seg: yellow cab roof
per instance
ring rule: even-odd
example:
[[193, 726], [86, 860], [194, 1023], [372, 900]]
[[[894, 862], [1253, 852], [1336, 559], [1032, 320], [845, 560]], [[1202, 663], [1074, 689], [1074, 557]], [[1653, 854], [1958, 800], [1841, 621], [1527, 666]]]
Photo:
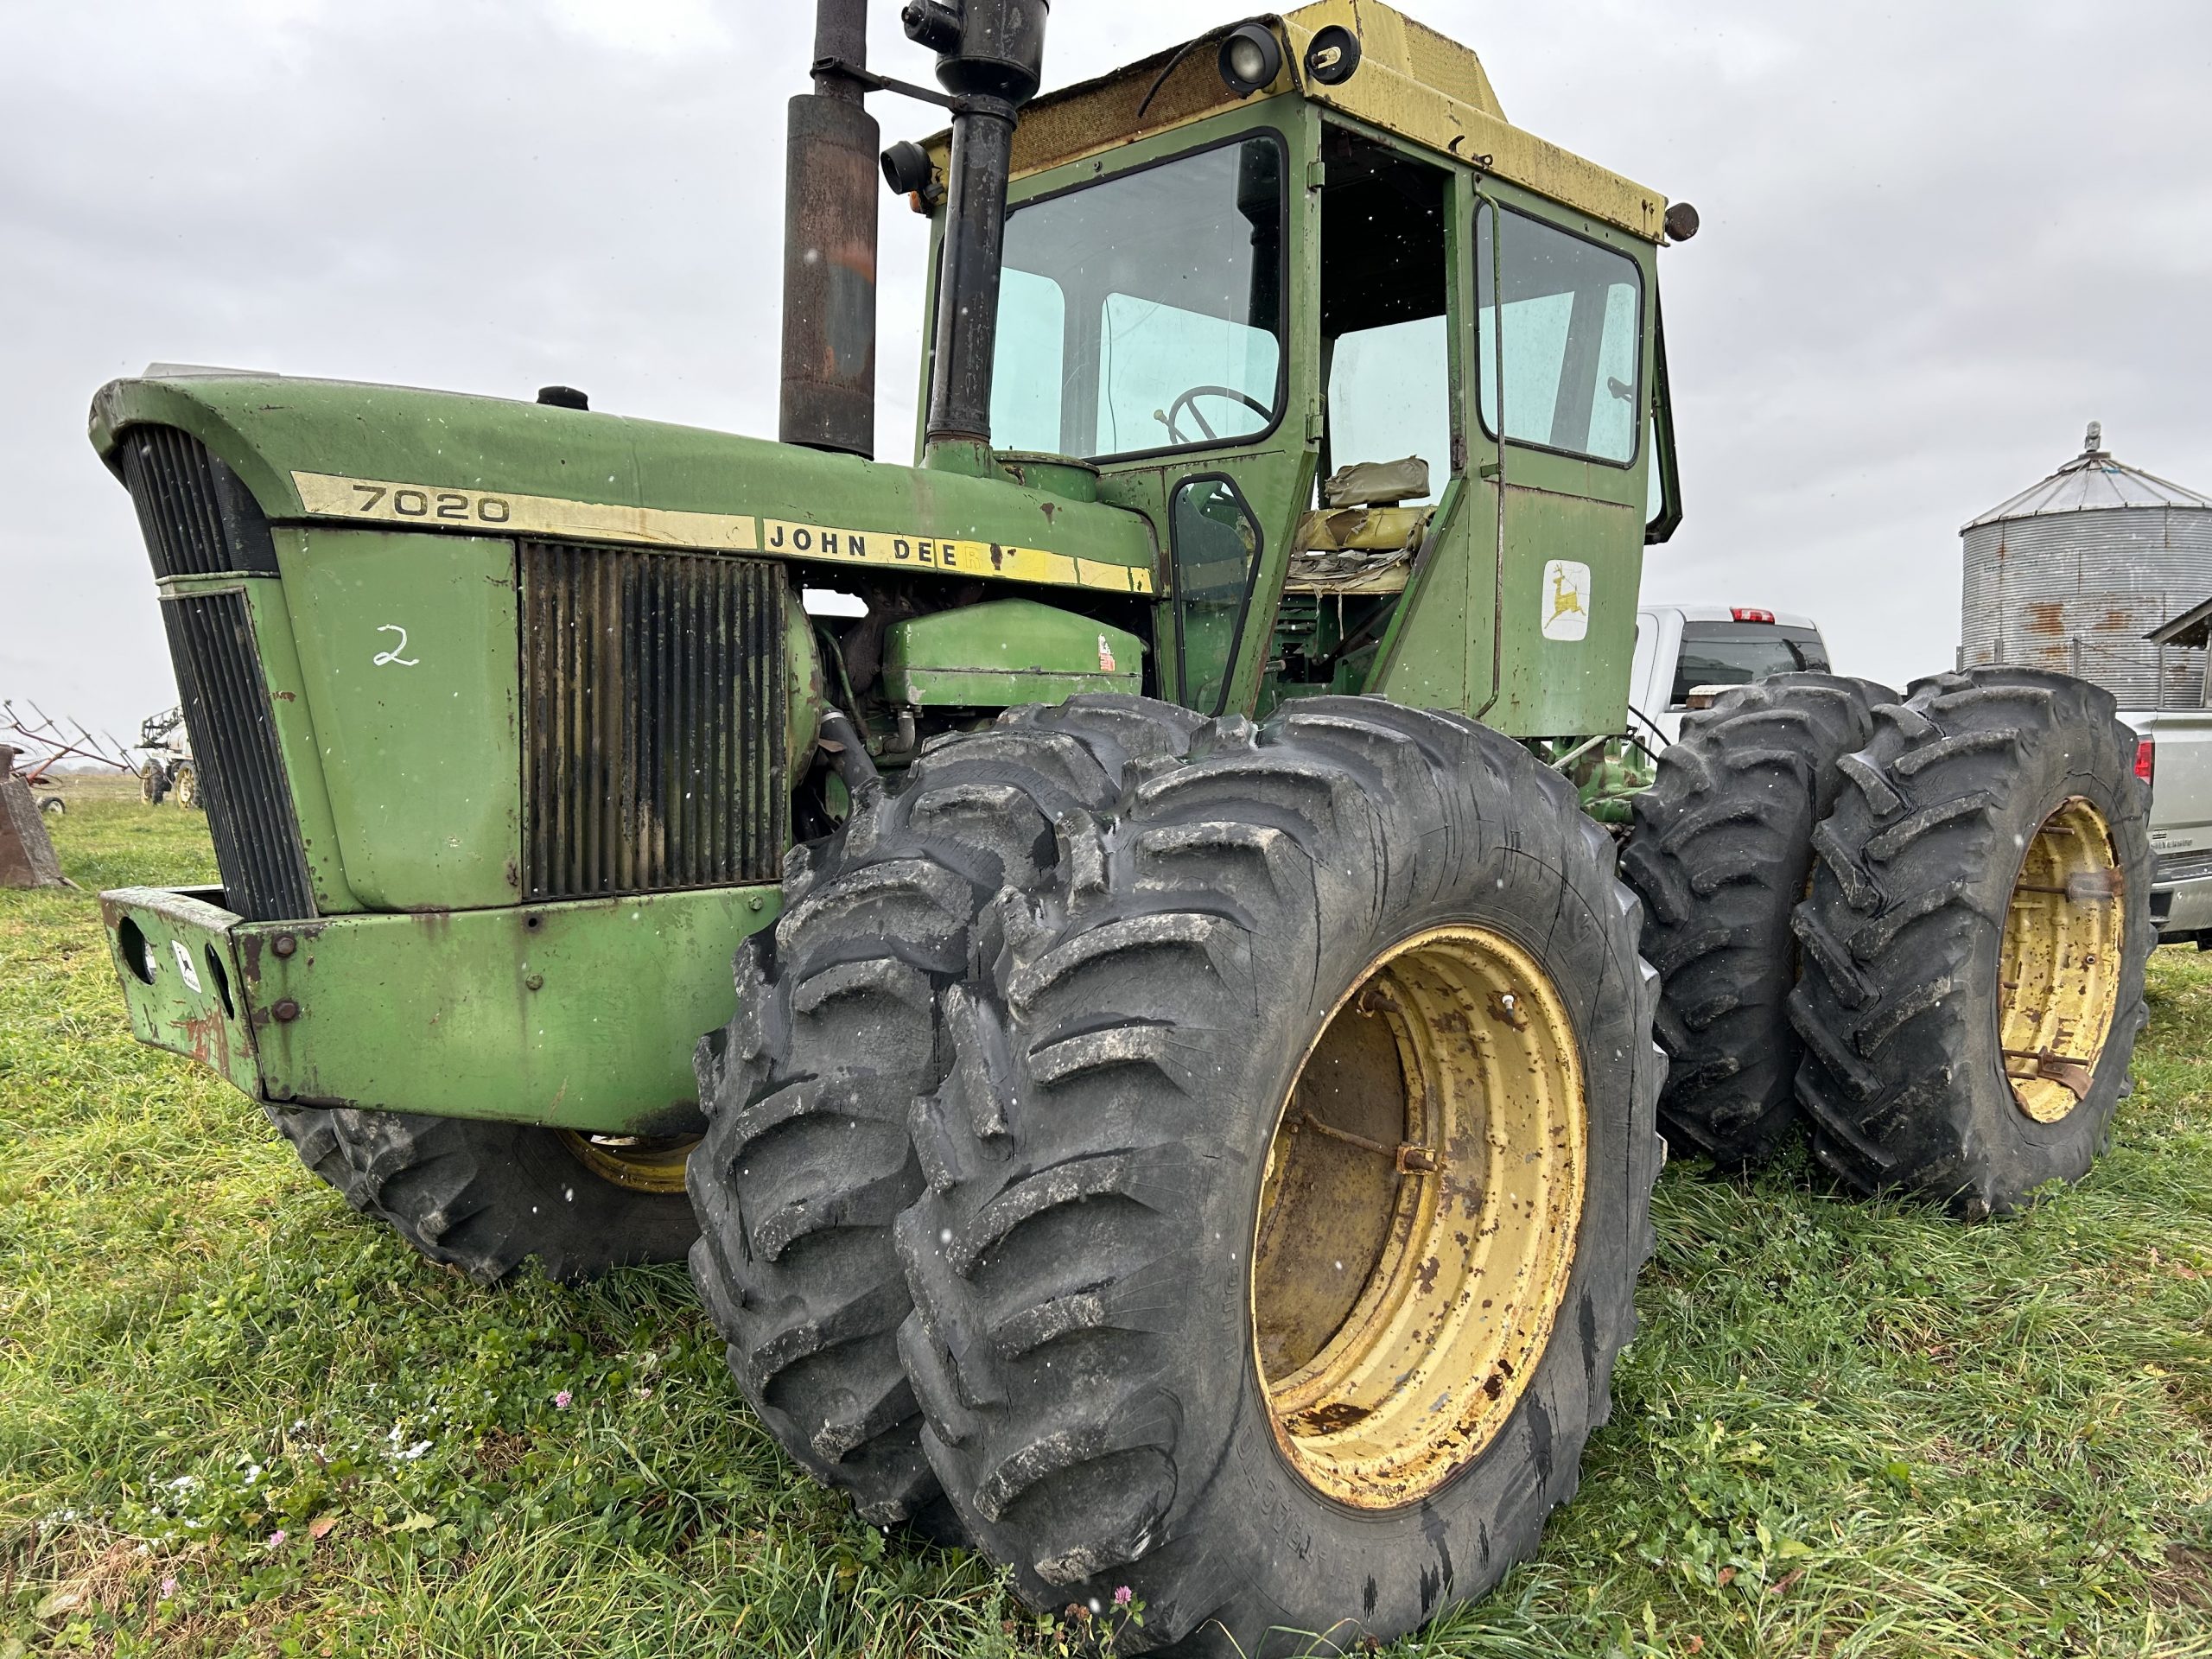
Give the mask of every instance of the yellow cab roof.
[[[1015, 178], [1110, 150], [1236, 106], [1242, 101], [1222, 83], [1210, 45], [1247, 20], [1274, 27], [1285, 45], [1283, 69], [1266, 93], [1294, 92], [1427, 149], [1472, 163], [1487, 156], [1484, 171], [1655, 243], [1662, 240], [1666, 197], [1511, 125], [1475, 52], [1376, 0], [1320, 0], [1285, 15], [1266, 14], [1224, 26], [1181, 47], [1133, 63], [1110, 74], [1040, 97], [1024, 109], [1013, 148]], [[1310, 79], [1301, 66], [1313, 35], [1332, 24], [1350, 28], [1362, 43], [1361, 64], [1347, 81], [1332, 87]], [[948, 137], [942, 134], [930, 145], [942, 164]]]

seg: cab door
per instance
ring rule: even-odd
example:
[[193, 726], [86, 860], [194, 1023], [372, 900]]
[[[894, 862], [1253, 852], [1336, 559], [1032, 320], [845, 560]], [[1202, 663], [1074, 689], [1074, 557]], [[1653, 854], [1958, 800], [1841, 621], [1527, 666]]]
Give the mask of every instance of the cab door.
[[1524, 196], [1518, 200], [1495, 184], [1486, 187], [1475, 219], [1477, 416], [1493, 448], [1488, 505], [1503, 520], [1496, 582], [1494, 679], [1478, 716], [1500, 729], [1521, 736], [1554, 736], [1618, 730], [1628, 695], [1647, 514], [1649, 245]]

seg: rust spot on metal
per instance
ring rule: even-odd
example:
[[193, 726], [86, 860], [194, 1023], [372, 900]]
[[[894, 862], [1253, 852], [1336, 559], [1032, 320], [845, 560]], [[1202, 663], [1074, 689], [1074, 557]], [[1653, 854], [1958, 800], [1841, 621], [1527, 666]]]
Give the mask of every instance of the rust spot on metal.
[[1300, 1423], [1310, 1433], [1318, 1434], [1339, 1432], [1355, 1427], [1372, 1414], [1367, 1409], [1345, 1402], [1330, 1402], [1311, 1412], [1300, 1414]]
[[2008, 1049], [2001, 1051], [2008, 1063], [2005, 1070], [2008, 1077], [2030, 1080], [2047, 1080], [2056, 1082], [2070, 1092], [2077, 1103], [2087, 1096], [2094, 1074], [2091, 1065], [2056, 1056], [2049, 1047], [2035, 1051], [2018, 1051]]
[[1353, 1004], [1354, 1012], [1363, 1015], [1372, 1016], [1383, 1014], [1403, 1014], [1403, 1008], [1381, 982], [1377, 980], [1363, 988]]
[[2051, 601], [2032, 601], [2026, 607], [2025, 626], [2030, 632], [2059, 636], [2065, 632], [2063, 602]]
[[181, 1049], [200, 1063], [227, 1077], [230, 1062], [230, 1049], [227, 1026], [221, 1014], [211, 1012], [183, 1018], [171, 1023], [182, 1035]]

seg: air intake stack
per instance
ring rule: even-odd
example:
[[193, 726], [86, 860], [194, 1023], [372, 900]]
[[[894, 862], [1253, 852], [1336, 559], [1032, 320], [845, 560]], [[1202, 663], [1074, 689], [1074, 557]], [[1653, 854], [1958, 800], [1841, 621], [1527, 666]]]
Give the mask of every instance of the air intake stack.
[[953, 97], [953, 118], [926, 432], [931, 454], [988, 446], [997, 314], [1013, 137], [1020, 110], [1038, 91], [1049, 0], [913, 0], [901, 12], [908, 38], [939, 54], [937, 78]]

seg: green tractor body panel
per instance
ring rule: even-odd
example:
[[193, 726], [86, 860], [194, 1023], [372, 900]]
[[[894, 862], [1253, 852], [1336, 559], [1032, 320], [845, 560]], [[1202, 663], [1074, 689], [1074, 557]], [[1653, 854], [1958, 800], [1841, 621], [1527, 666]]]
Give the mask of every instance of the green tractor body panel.
[[222, 907], [220, 890], [126, 889], [102, 894], [103, 910], [136, 1036], [207, 1065], [246, 1094], [269, 1103], [379, 1109], [510, 1120], [596, 1134], [679, 1134], [699, 1127], [690, 1053], [700, 1033], [728, 1021], [735, 1009], [729, 957], [747, 935], [772, 924], [780, 910], [780, 889], [771, 885], [477, 911], [339, 916], [298, 923], [248, 923]]
[[[824, 719], [841, 711], [887, 774], [935, 734], [982, 726], [1007, 708], [1102, 690], [1148, 693], [1211, 715], [1333, 690], [1465, 712], [1559, 759], [1605, 817], [1637, 783], [1618, 746], [1577, 747], [1624, 730], [1645, 529], [1679, 515], [1646, 499], [1666, 422], [1655, 259], [1664, 200], [1510, 129], [1471, 54], [1446, 64], [1379, 10], [1373, 71], [1332, 90], [1284, 79], [1249, 100], [1224, 97], [1209, 50], [1038, 99], [1017, 130], [991, 445], [941, 442], [910, 467], [573, 408], [376, 385], [186, 370], [112, 383], [94, 400], [91, 439], [137, 499], [210, 804], [224, 891], [108, 894], [110, 929], [137, 1035], [207, 1063], [252, 1096], [654, 1135], [690, 1120], [692, 1039], [730, 1016], [732, 951], [774, 916], [783, 852], [832, 826], [849, 798]], [[1392, 405], [1425, 400], [1429, 489], [1409, 499], [1325, 488], [1332, 474], [1400, 461], [1414, 439]], [[865, 620], [809, 598], [817, 590], [862, 599]], [[1278, 26], [1295, 50], [1333, 13]]]
[[918, 707], [1002, 708], [1033, 702], [1056, 702], [1085, 693], [1138, 693], [1142, 690], [1144, 644], [1135, 634], [1032, 601], [998, 599], [893, 624], [887, 634], [884, 662], [886, 690], [894, 700]]
[[518, 607], [512, 543], [493, 538], [396, 531], [285, 535], [277, 543], [285, 595], [299, 654], [302, 687], [321, 749], [321, 774], [330, 802], [347, 886], [359, 903], [324, 909], [467, 909], [514, 902], [520, 857]]

